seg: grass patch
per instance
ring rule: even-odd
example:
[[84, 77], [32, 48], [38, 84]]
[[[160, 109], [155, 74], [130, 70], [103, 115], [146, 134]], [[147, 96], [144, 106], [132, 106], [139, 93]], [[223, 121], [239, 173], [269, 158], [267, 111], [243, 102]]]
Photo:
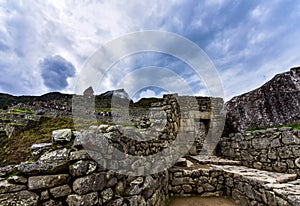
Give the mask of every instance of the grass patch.
[[294, 124], [289, 124], [288, 127], [292, 127], [294, 131], [295, 130], [300, 130], [300, 123], [292, 123]]
[[96, 113], [101, 112], [111, 112], [111, 108], [102, 108], [100, 109], [96, 109], [95, 111]]
[[10, 113], [24, 113], [29, 114], [33, 114], [35, 113], [30, 110], [24, 109], [10, 109]]
[[300, 130], [300, 123], [292, 123], [290, 124], [277, 126], [273, 126], [258, 128], [251, 128], [246, 130], [247, 132], [251, 132], [259, 130], [264, 130], [270, 128], [276, 128], [278, 129], [283, 128], [290, 127], [294, 130]]
[[19, 123], [11, 122], [9, 123], [8, 124], [8, 125], [13, 126], [18, 126], [23, 127], [27, 125]]
[[0, 164], [4, 165], [9, 164], [17, 164], [23, 161], [30, 160], [31, 154], [31, 148], [32, 144], [47, 142], [51, 142], [52, 131], [54, 130], [67, 128], [74, 129], [73, 123], [73, 119], [69, 118], [50, 118], [45, 120], [36, 126], [30, 129], [24, 131], [12, 137], [3, 139], [0, 144], [1, 144], [0, 157], [1, 161]]
[[[31, 152], [31, 148], [32, 144], [35, 144], [47, 142], [52, 142], [52, 131], [59, 129], [64, 129], [68, 128], [73, 130], [86, 129], [95, 124], [95, 121], [82, 119], [78, 121], [79, 125], [74, 129], [74, 123], [72, 118], [61, 117], [57, 118], [44, 117], [42, 121], [34, 127], [24, 131], [20, 133], [9, 138], [2, 138], [0, 145], [1, 150], [0, 151], [0, 166], [11, 164], [18, 164], [25, 161], [32, 161]], [[66, 146], [70, 149], [73, 144], [73, 140]], [[56, 149], [56, 145], [52, 145], [52, 149]], [[98, 121], [96, 125], [99, 125], [103, 123]]]

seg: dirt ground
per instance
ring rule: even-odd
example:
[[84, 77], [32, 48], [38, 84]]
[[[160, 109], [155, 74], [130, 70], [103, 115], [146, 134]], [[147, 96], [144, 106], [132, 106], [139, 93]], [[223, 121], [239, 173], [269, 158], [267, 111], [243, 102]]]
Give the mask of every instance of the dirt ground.
[[171, 206], [238, 206], [234, 201], [228, 198], [224, 197], [179, 197], [177, 198], [172, 198], [172, 200], [166, 205]]

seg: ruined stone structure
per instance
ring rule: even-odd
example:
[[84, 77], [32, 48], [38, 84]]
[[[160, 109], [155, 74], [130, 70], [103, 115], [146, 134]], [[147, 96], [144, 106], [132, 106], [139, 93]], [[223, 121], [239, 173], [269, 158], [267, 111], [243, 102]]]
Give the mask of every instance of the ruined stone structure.
[[[129, 175], [116, 173], [105, 168], [113, 163], [118, 171], [122, 171], [122, 165], [116, 165], [109, 156], [113, 157], [109, 150], [105, 151], [108, 156], [98, 159], [94, 158], [92, 147], [84, 149], [81, 140], [81, 134], [94, 134], [94, 137], [113, 137], [117, 134], [121, 138], [126, 130], [120, 126], [113, 126], [101, 125], [97, 127], [92, 127], [88, 130], [80, 132], [76, 131], [73, 132], [69, 129], [53, 131], [53, 142], [47, 143], [32, 146], [32, 152], [39, 157], [36, 162], [25, 162], [18, 165], [11, 165], [0, 168], [0, 201], [2, 205], [87, 205], [114, 205], [118, 206], [133, 205], [139, 206], [144, 205], [163, 205], [170, 196], [197, 195], [205, 197], [212, 196], [230, 196], [241, 205], [299, 205], [300, 201], [299, 195], [300, 183], [297, 174], [289, 174], [272, 172], [241, 166], [243, 162], [199, 155], [178, 159], [174, 166], [166, 168], [163, 162], [144, 162], [141, 156], [128, 164], [133, 171], [137, 171], [142, 174]], [[153, 174], [145, 174], [146, 166], [162, 168], [160, 172]], [[295, 134], [294, 139], [299, 138], [299, 133], [291, 131], [281, 131], [283, 137], [284, 133]], [[255, 146], [264, 144], [264, 138], [256, 140]], [[300, 167], [296, 162], [295, 167]]]
[[32, 128], [42, 122], [45, 118], [45, 117], [39, 115], [23, 113], [16, 113], [13, 112], [9, 113], [0, 113], [0, 131], [5, 133], [8, 137], [19, 133], [30, 128]]
[[294, 131], [290, 128], [283, 128], [279, 129], [273, 128], [263, 130], [259, 130], [251, 132], [237, 133], [230, 134], [229, 137], [222, 137], [219, 145], [220, 155], [229, 159], [241, 161], [243, 165], [254, 168], [285, 173], [299, 174], [297, 175], [300, 176], [300, 130]]
[[[223, 100], [219, 98], [209, 98], [172, 95], [165, 95], [163, 99], [154, 103], [151, 108], [139, 112], [127, 111], [132, 117], [125, 116], [126, 110], [117, 110], [121, 115], [106, 117], [121, 123], [130, 121], [130, 125], [109, 125], [91, 126], [86, 130], [72, 131], [68, 129], [53, 131], [52, 142], [32, 145], [32, 156], [37, 160], [32, 162], [24, 162], [17, 165], [10, 165], [0, 168], [0, 205], [53, 205], [87, 206], [92, 205], [129, 206], [162, 206], [171, 196], [182, 196], [197, 195], [205, 197], [212, 196], [231, 196], [239, 205], [272, 205], [277, 206], [300, 205], [300, 148], [300, 132], [291, 130], [291, 128], [258, 130], [253, 132], [231, 133], [219, 139], [223, 130], [224, 118], [222, 110]], [[248, 110], [245, 116], [236, 113], [238, 109], [228, 114], [232, 126], [237, 126], [242, 117], [247, 117], [236, 130], [244, 130], [254, 118], [247, 119], [251, 115]], [[294, 82], [298, 82], [299, 69], [295, 68], [286, 74]], [[149, 156], [158, 154], [156, 161], [149, 161]], [[216, 154], [226, 159], [214, 156], [217, 143]], [[256, 104], [250, 105], [246, 105], [256, 108]], [[293, 104], [299, 100], [292, 100]], [[234, 105], [233, 101], [227, 105]], [[182, 153], [187, 155], [182, 157]]]
[[300, 181], [296, 179], [297, 175], [293, 174], [286, 174], [264, 171], [241, 166], [239, 161], [230, 161], [217, 158], [209, 158], [198, 156], [193, 158], [203, 165], [192, 165], [189, 167], [174, 167], [169, 169], [169, 189], [170, 195], [185, 196], [192, 195], [196, 195], [204, 197], [219, 196], [230, 196], [240, 205], [250, 206], [255, 205], [263, 206], [264, 205], [272, 205], [285, 206], [292, 205], [294, 206], [299, 205], [300, 199], [299, 197]]

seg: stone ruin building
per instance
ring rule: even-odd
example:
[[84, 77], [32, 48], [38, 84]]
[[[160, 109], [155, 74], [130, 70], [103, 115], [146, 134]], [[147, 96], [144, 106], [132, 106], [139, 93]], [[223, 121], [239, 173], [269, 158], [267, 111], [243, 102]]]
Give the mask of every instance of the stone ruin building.
[[[162, 101], [156, 102], [146, 113], [135, 116], [142, 125], [138, 128], [109, 125], [91, 126], [88, 130], [74, 131], [68, 129], [53, 131], [53, 137], [52, 142], [32, 145], [32, 152], [38, 159], [34, 162], [24, 162], [18, 165], [10, 165], [0, 168], [0, 201], [2, 205], [164, 205], [169, 198], [173, 196], [191, 195], [208, 196], [230, 196], [241, 205], [298, 205], [299, 201], [300, 150], [299, 145], [299, 137], [300, 131], [294, 131], [289, 128], [260, 130], [252, 132], [230, 134], [220, 139], [209, 139], [209, 132], [214, 128], [214, 135], [218, 135], [223, 130], [217, 126], [224, 124], [222, 109], [223, 101], [217, 98], [185, 97], [174, 95], [165, 95]], [[127, 154], [137, 156], [125, 168], [117, 162], [109, 147], [101, 147], [101, 154], [94, 156], [91, 151], [97, 151], [100, 147], [93, 148], [101, 138], [106, 138], [110, 144]], [[176, 157], [176, 162], [172, 162], [173, 166], [165, 168], [166, 159], [172, 155], [176, 156], [179, 150], [185, 149], [187, 135], [194, 136], [195, 140], [184, 157]], [[156, 162], [147, 162], [145, 158], [165, 149], [177, 138], [179, 143], [176, 149]], [[149, 120], [156, 131], [145, 128], [143, 118], [147, 114]], [[152, 136], [148, 141], [138, 141], [131, 138], [138, 133], [140, 139]], [[210, 147], [215, 140], [218, 145], [217, 153], [221, 156], [215, 156], [215, 148]], [[114, 167], [116, 171], [129, 170], [130, 174], [120, 174], [112, 170]], [[151, 170], [157, 170], [156, 174]]]
[[[91, 126], [87, 129], [74, 131], [67, 129], [53, 131], [51, 142], [32, 145], [32, 154], [37, 160], [32, 162], [24, 162], [17, 165], [9, 165], [0, 168], [0, 205], [66, 205], [77, 206], [81, 205], [140, 206], [156, 206], [165, 205], [170, 197], [191, 196], [209, 197], [216, 196], [229, 196], [240, 205], [272, 205], [277, 206], [300, 205], [300, 131], [289, 127], [261, 129], [253, 131], [238, 131], [231, 133], [222, 133], [225, 121], [223, 107], [223, 100], [219, 98], [192, 97], [173, 95], [165, 95], [163, 99], [154, 103], [147, 111], [140, 112], [129, 111], [133, 118], [135, 127], [124, 125], [103, 124], [99, 126]], [[163, 154], [155, 157], [155, 161], [148, 161], [156, 153]], [[298, 70], [294, 69], [290, 74], [295, 75]], [[187, 151], [184, 156], [179, 154], [183, 151]]]

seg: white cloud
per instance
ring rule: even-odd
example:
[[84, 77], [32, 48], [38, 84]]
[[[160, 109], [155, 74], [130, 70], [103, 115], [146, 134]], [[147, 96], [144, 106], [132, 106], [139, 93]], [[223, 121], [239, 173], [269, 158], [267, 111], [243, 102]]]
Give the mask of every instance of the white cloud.
[[148, 98], [153, 97], [162, 98], [165, 93], [166, 95], [166, 92], [164, 91], [157, 93], [154, 91], [150, 89], [145, 89], [147, 90], [142, 91], [138, 94], [138, 98], [134, 98], [134, 101], [136, 101], [142, 98]]
[[265, 21], [268, 16], [270, 11], [269, 10], [269, 9], [259, 5], [259, 6], [256, 7], [251, 13], [252, 18], [253, 18], [258, 21], [262, 22]]
[[[143, 30], [164, 30], [188, 36], [206, 51], [215, 64], [222, 78], [227, 98], [255, 88], [260, 85], [277, 72], [285, 71], [291, 66], [300, 64], [299, 60], [300, 42], [298, 38], [300, 34], [299, 13], [300, 4], [296, 2], [285, 3], [281, 1], [263, 2], [256, 3], [234, 2], [219, 0], [201, 2], [197, 1], [120, 1], [116, 0], [108, 1], [75, 1], [71, 0], [61, 1], [48, 1], [39, 0], [35, 1], [0, 1], [0, 67], [5, 75], [0, 78], [0, 92], [8, 92], [16, 94], [39, 94], [49, 91], [43, 83], [38, 65], [45, 57], [58, 55], [72, 63], [76, 69], [77, 75], [89, 56], [95, 52], [102, 44], [128, 33]], [[182, 69], [180, 75], [190, 82], [199, 83], [189, 72]], [[73, 93], [77, 78], [68, 78], [69, 86], [62, 91]], [[115, 83], [108, 77], [103, 83], [106, 89], [113, 89]], [[130, 74], [132, 62], [123, 63], [123, 68]], [[283, 5], [291, 7], [289, 12], [282, 11]], [[133, 84], [137, 86], [141, 85], [141, 79], [134, 80]], [[199, 87], [197, 94], [202, 94], [206, 91]], [[175, 83], [167, 79], [163, 79], [170, 85]], [[180, 70], [175, 63], [168, 65]]]

